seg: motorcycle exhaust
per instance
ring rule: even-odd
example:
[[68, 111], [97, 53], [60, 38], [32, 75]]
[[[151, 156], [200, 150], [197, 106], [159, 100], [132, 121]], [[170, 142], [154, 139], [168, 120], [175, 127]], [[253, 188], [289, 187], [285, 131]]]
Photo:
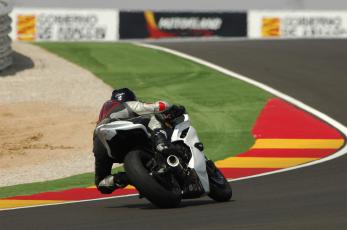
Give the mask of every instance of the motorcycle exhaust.
[[172, 171], [176, 178], [180, 181], [179, 183], [183, 184], [187, 176], [185, 171], [181, 164], [179, 159], [178, 157], [174, 155], [171, 155], [167, 157], [167, 165], [171, 167]]
[[178, 157], [174, 155], [171, 155], [167, 157], [167, 164], [172, 167], [176, 167], [180, 165], [180, 162]]

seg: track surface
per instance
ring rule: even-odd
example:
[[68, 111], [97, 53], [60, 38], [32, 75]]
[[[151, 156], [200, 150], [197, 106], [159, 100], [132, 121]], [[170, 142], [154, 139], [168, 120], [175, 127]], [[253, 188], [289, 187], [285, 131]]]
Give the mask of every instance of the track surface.
[[[160, 210], [156, 209], [145, 201], [133, 197], [58, 206], [52, 206], [0, 212], [0, 221], [1, 229], [112, 229], [116, 228], [141, 229], [252, 229], [325, 229], [344, 229], [347, 225], [347, 157], [346, 156], [318, 165], [293, 171], [233, 183], [234, 195], [234, 201], [227, 203], [215, 203], [206, 198], [183, 202], [182, 208], [169, 210]], [[178, 43], [159, 43], [164, 46], [185, 52], [212, 62], [267, 84], [302, 101], [334, 118], [343, 124], [347, 126], [347, 109], [345, 105], [347, 80], [346, 76], [347, 68], [347, 41], [247, 41], [237, 42]]]

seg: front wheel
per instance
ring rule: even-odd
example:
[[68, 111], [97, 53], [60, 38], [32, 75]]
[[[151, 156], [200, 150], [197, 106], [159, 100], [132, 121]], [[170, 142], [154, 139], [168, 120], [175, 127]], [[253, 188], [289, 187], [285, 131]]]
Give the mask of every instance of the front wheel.
[[165, 187], [161, 184], [149, 174], [151, 172], [146, 168], [146, 164], [152, 159], [151, 155], [141, 150], [136, 150], [128, 153], [124, 160], [124, 167], [127, 174], [129, 178], [133, 185], [137, 188], [141, 195], [142, 195], [155, 205], [161, 208], [172, 208], [176, 207], [180, 204], [181, 200], [181, 190], [174, 187], [175, 185], [173, 184], [173, 188], [168, 188], [168, 186]]
[[208, 160], [206, 163], [207, 172], [209, 177], [210, 187], [210, 193], [207, 195], [214, 200], [220, 202], [225, 202], [230, 200], [232, 196], [232, 189], [230, 185], [218, 168], [216, 167], [212, 161]]

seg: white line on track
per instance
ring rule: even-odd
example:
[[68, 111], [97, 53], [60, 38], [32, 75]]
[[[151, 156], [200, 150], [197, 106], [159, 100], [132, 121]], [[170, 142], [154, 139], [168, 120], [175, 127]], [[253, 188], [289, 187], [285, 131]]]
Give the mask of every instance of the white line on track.
[[[334, 127], [338, 130], [344, 135], [346, 140], [347, 134], [347, 128], [343, 125], [337, 121], [317, 110], [290, 96], [279, 91], [269, 86], [227, 69], [212, 63], [184, 53], [167, 48], [161, 47], [156, 45], [139, 43], [133, 43], [136, 45], [142, 47], [149, 48], [162, 51], [194, 62], [208, 67], [229, 76], [243, 81], [255, 86], [268, 92], [312, 114]], [[246, 177], [236, 179], [228, 180], [231, 181], [235, 181], [248, 179], [267, 175], [284, 172], [297, 169], [314, 165], [328, 161], [336, 158], [346, 154], [347, 152], [347, 146], [345, 143], [344, 147], [337, 151], [336, 153], [322, 159], [304, 164], [284, 169], [274, 171]]]
[[[271, 87], [259, 82], [242, 75], [229, 70], [222, 67], [201, 59], [192, 56], [184, 53], [167, 48], [162, 47], [154, 45], [141, 43], [133, 43], [136, 45], [142, 47], [163, 51], [194, 62], [208, 67], [231, 77], [241, 80], [264, 90], [284, 100], [289, 102], [302, 109], [312, 114], [334, 127], [342, 133], [346, 139], [347, 135], [347, 128], [343, 125], [337, 121], [328, 116], [296, 99], [277, 90]], [[343, 155], [347, 154], [347, 145], [346, 145], [334, 154], [316, 161], [311, 162], [293, 167], [288, 168], [246, 177], [236, 179], [228, 180], [229, 181], [236, 181], [259, 177], [288, 171], [310, 166], [325, 162], [339, 157]], [[38, 205], [23, 207], [13, 208], [0, 210], [1, 211], [13, 210], [47, 206], [53, 206], [69, 204], [80, 203], [103, 200], [113, 199], [127, 197], [137, 196], [139, 194], [133, 194], [129, 195], [125, 195], [113, 197], [102, 198], [87, 200], [58, 203], [52, 204]]]

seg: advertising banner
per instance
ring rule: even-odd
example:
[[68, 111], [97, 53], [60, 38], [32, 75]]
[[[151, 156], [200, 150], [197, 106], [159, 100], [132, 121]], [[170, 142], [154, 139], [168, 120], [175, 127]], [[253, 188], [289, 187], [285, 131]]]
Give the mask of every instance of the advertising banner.
[[120, 11], [120, 39], [145, 38], [161, 38], [184, 37], [207, 37], [211, 36], [232, 37], [243, 37], [247, 36], [247, 16], [246, 12], [220, 12], [216, 13], [202, 12], [155, 12], [151, 11], [139, 12], [124, 12]]
[[35, 8], [31, 9], [27, 8], [18, 8], [13, 10], [11, 15], [12, 19], [12, 25], [13, 31], [11, 35], [13, 40], [32, 41], [113, 41], [118, 39], [118, 12], [115, 10], [84, 10], [62, 9], [49, 9]]
[[250, 38], [347, 38], [347, 12], [339, 11], [250, 11], [248, 17], [248, 34]]

